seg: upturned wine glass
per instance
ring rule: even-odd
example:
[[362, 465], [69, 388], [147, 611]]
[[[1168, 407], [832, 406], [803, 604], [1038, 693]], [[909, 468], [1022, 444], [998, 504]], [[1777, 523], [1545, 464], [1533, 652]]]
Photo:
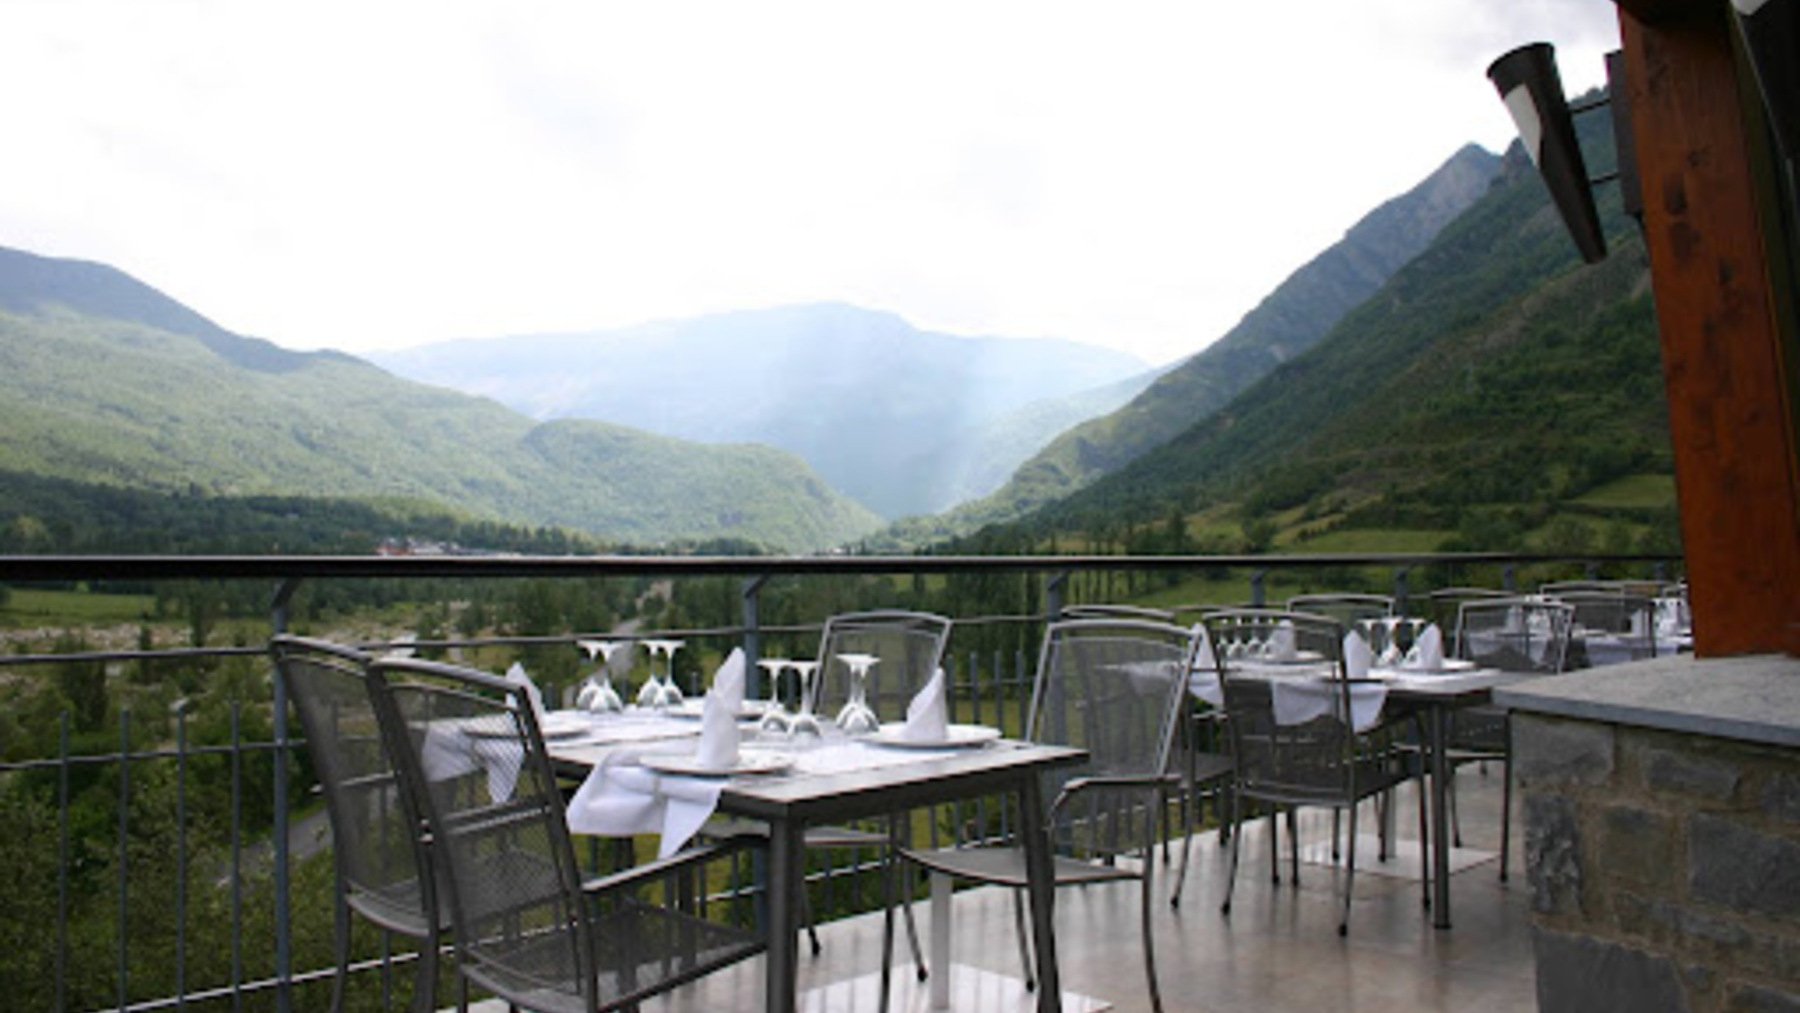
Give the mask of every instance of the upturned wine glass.
[[583, 640], [577, 643], [591, 661], [598, 657], [600, 661], [599, 667], [589, 675], [577, 698], [577, 708], [596, 713], [617, 713], [624, 709], [623, 699], [612, 684], [610, 659], [623, 644], [617, 641]]

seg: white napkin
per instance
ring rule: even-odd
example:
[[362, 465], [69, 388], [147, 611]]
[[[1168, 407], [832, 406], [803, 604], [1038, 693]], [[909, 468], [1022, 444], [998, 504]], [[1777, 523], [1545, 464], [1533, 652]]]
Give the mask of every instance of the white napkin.
[[1279, 661], [1293, 661], [1297, 656], [1297, 650], [1295, 628], [1292, 622], [1284, 619], [1280, 621], [1269, 637], [1267, 645], [1268, 658]]
[[545, 711], [541, 692], [520, 663], [514, 662], [506, 672], [505, 679], [510, 683], [520, 686], [533, 711], [541, 729], [544, 723]]
[[638, 752], [619, 751], [594, 767], [566, 809], [568, 827], [572, 833], [598, 836], [627, 837], [651, 833], [660, 834], [659, 857], [669, 857], [691, 838], [714, 812], [725, 781], [713, 778], [662, 777], [640, 765]]
[[909, 741], [929, 741], [942, 742], [948, 738], [948, 719], [947, 696], [945, 673], [940, 666], [934, 673], [923, 688], [908, 703], [906, 720], [901, 732], [901, 737]]
[[[511, 798], [523, 766], [524, 752], [516, 737], [473, 735], [467, 722], [451, 721], [434, 721], [428, 723], [421, 750], [424, 773], [429, 781], [449, 780], [479, 771], [486, 772], [490, 800], [497, 805]], [[511, 717], [494, 715], [507, 722], [505, 728], [511, 729]]]
[[1359, 631], [1350, 631], [1344, 636], [1342, 648], [1345, 673], [1347, 678], [1354, 680], [1367, 678], [1372, 664], [1372, 649]]
[[715, 674], [711, 688], [704, 698], [701, 733], [695, 759], [703, 766], [715, 769], [726, 769], [736, 765], [739, 753], [740, 733], [737, 719], [743, 703], [745, 688], [745, 659], [741, 649], [734, 649]]
[[[1340, 688], [1335, 680], [1300, 677], [1271, 679], [1271, 701], [1274, 720], [1278, 725], [1289, 726], [1303, 724], [1330, 714], [1341, 720], [1342, 701]], [[1353, 731], [1360, 733], [1367, 731], [1379, 722], [1389, 687], [1382, 683], [1354, 683], [1348, 687], [1351, 707], [1350, 725]]]
[[1406, 669], [1430, 672], [1442, 671], [1444, 664], [1443, 635], [1439, 627], [1435, 623], [1427, 625], [1417, 638], [1409, 651], [1401, 667]]
[[1202, 634], [1189, 677], [1188, 688], [1195, 697], [1216, 707], [1223, 707], [1224, 703], [1217, 662], [1210, 637]]

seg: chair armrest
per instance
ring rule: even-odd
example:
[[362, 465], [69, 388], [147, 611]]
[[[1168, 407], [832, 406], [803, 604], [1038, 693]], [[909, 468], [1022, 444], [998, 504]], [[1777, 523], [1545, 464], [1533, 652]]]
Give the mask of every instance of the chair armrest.
[[716, 860], [766, 843], [766, 839], [750, 835], [739, 835], [708, 845], [687, 849], [616, 873], [584, 880], [581, 887], [584, 893], [590, 895], [610, 892], [641, 884], [693, 866]]
[[1065, 784], [1051, 805], [1049, 823], [1054, 824], [1056, 816], [1066, 803], [1085, 790], [1100, 788], [1143, 788], [1180, 787], [1180, 774], [1173, 772], [1156, 775], [1110, 776], [1081, 777], [1072, 779]]

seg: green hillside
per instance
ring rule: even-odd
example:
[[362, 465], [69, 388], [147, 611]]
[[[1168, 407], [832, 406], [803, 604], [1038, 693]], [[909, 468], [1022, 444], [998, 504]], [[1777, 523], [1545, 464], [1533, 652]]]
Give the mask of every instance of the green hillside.
[[536, 423], [493, 402], [400, 380], [365, 362], [336, 353], [300, 354], [229, 334], [116, 271], [5, 251], [0, 281], [0, 470], [161, 491], [197, 490], [216, 495], [289, 494], [430, 501], [467, 515], [521, 524], [566, 526], [604, 539], [635, 544], [736, 537], [787, 550], [819, 549], [852, 540], [878, 523], [873, 515], [832, 491], [795, 457], [763, 447], [698, 445], [595, 422]]
[[[1536, 173], [1515, 151], [1493, 190], [1307, 353], [1276, 368], [1212, 417], [1080, 492], [1040, 511], [1021, 525], [1035, 534], [1112, 531], [1186, 514], [1194, 530], [1234, 528], [1241, 548], [1297, 543], [1320, 549], [1369, 548], [1404, 540], [1409, 548], [1516, 549], [1531, 543], [1558, 549], [1666, 547], [1674, 536], [1672, 487], [1655, 477], [1673, 473], [1658, 342], [1643, 243], [1620, 211], [1616, 188], [1601, 192], [1601, 207], [1613, 253], [1600, 265], [1582, 267]], [[1609, 125], [1600, 121], [1583, 130], [1595, 172], [1610, 165]]]
[[939, 520], [913, 522], [895, 529], [899, 541], [906, 542], [953, 534], [1016, 517], [1068, 495], [1150, 451], [1221, 408], [1250, 385], [1313, 346], [1348, 313], [1430, 243], [1440, 230], [1483, 196], [1499, 168], [1499, 157], [1469, 144], [1412, 189], [1370, 212], [1338, 242], [1288, 277], [1226, 335], [1160, 378], [1122, 408], [1068, 430], [1018, 468], [1002, 489]]

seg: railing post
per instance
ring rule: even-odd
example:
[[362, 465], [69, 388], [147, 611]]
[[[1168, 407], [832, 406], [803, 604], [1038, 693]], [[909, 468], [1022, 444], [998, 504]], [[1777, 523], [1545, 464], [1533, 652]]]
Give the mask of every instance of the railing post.
[[1265, 607], [1266, 598], [1265, 580], [1268, 570], [1257, 570], [1251, 576], [1251, 606], [1257, 608]]
[[1394, 574], [1393, 596], [1394, 600], [1394, 615], [1408, 615], [1409, 599], [1409, 580], [1410, 564], [1396, 567]]
[[746, 657], [746, 672], [755, 671], [761, 656], [760, 613], [760, 591], [768, 579], [767, 573], [746, 579], [741, 587], [741, 608], [743, 632], [743, 647]]
[[[273, 757], [273, 806], [274, 824], [272, 830], [275, 944], [276, 1009], [281, 1013], [292, 1013], [292, 936], [288, 836], [288, 765], [290, 741], [288, 736], [286, 690], [282, 679], [276, 677], [273, 681], [272, 727], [275, 746]], [[271, 622], [275, 634], [287, 633], [291, 598], [300, 586], [301, 578], [290, 577], [280, 584], [271, 602]]]
[[1502, 575], [1502, 584], [1504, 589], [1510, 593], [1517, 593], [1517, 573], [1516, 564], [1509, 564], [1503, 568]]
[[1070, 572], [1065, 570], [1052, 573], [1046, 581], [1045, 591], [1046, 615], [1051, 622], [1059, 619], [1065, 605], [1066, 593]]

